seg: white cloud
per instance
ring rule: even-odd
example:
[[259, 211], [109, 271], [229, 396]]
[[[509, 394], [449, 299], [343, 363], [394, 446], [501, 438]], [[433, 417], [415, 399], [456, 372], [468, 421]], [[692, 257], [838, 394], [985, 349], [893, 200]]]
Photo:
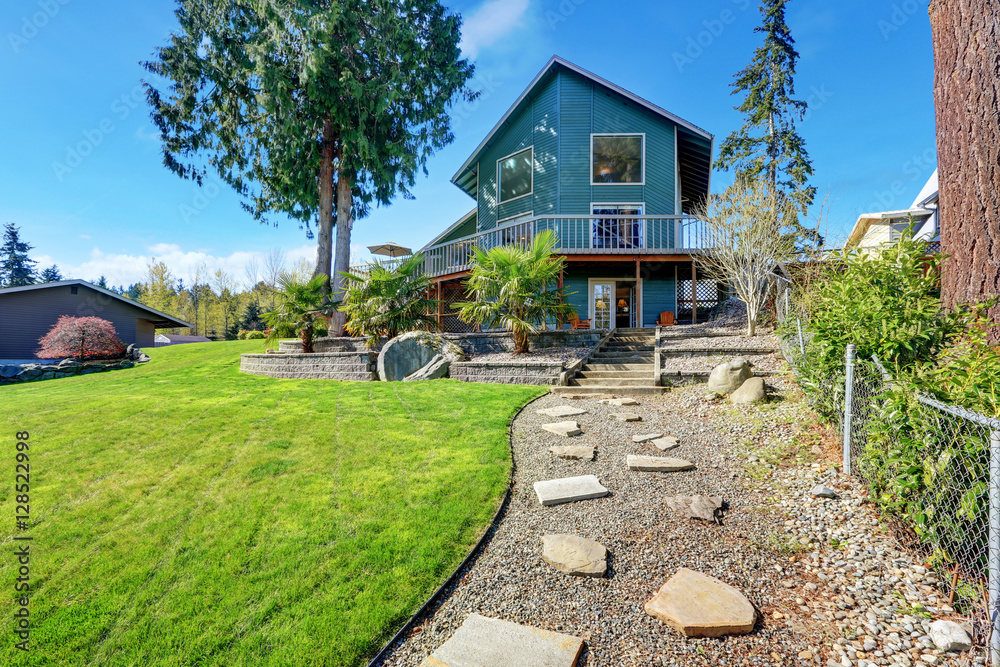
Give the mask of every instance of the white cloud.
[[522, 20], [531, 0], [488, 0], [463, 21], [462, 32], [461, 50], [468, 58], [475, 58], [481, 49], [487, 47], [522, 25]]

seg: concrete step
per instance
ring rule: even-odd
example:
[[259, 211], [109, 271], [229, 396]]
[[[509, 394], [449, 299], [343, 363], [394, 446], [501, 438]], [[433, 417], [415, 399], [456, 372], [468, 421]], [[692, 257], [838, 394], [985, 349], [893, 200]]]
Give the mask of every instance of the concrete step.
[[590, 386], [601, 386], [606, 387], [611, 385], [618, 386], [643, 386], [652, 384], [652, 379], [651, 374], [649, 376], [637, 378], [575, 378], [570, 380], [570, 386], [577, 386], [581, 387]]
[[574, 394], [581, 395], [592, 394], [626, 396], [653, 395], [659, 395], [670, 391], [670, 387], [664, 386], [664, 387], [648, 385], [642, 386], [626, 386], [618, 385], [614, 386], [608, 385], [604, 386], [599, 385], [595, 386], [558, 386], [550, 388], [550, 392], [556, 394]]
[[588, 363], [582, 367], [582, 371], [647, 371], [652, 372], [652, 363]]
[[605, 371], [585, 370], [578, 373], [577, 377], [591, 379], [624, 378], [629, 378], [634, 379], [639, 378], [652, 379], [652, 369], [647, 367], [643, 370], [634, 370], [630, 371], [612, 370]]
[[611, 353], [600, 351], [589, 357], [588, 362], [593, 363], [653, 363], [654, 357], [652, 353], [637, 352], [615, 353]]

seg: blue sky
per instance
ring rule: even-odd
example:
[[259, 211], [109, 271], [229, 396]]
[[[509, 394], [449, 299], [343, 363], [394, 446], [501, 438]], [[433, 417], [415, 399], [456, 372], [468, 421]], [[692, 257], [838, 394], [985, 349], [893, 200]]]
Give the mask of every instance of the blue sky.
[[[281, 247], [290, 259], [315, 257], [314, 245], [293, 221], [263, 227], [243, 212], [234, 193], [215, 185], [200, 189], [163, 168], [158, 143], [138, 81], [145, 75], [141, 65], [175, 26], [173, 1], [9, 0], [0, 6], [0, 147], [0, 223], [14, 222], [43, 264], [57, 263], [67, 276], [94, 279], [104, 273], [114, 284], [140, 281], [151, 256], [165, 260], [177, 276], [187, 280], [199, 261], [241, 276], [247, 260]], [[729, 84], [759, 43], [757, 3], [749, 0], [721, 0], [711, 3], [651, 0], [611, 3], [588, 0], [455, 0], [445, 3], [465, 17], [463, 52], [476, 61], [479, 101], [454, 108], [455, 142], [432, 157], [411, 201], [401, 199], [354, 224], [355, 256], [368, 258], [364, 246], [391, 240], [417, 249], [471, 208], [475, 202], [450, 183], [450, 177], [553, 54], [558, 54], [714, 133], [717, 145], [742, 122]], [[879, 3], [857, 0], [792, 0], [787, 18], [801, 56], [796, 81], [798, 96], [810, 102], [810, 113], [799, 127], [814, 162], [818, 199], [812, 215], [826, 202], [824, 229], [833, 240], [845, 237], [859, 212], [908, 207], [934, 167], [933, 60], [926, 4], [913, 0]], [[718, 190], [731, 177], [716, 173], [712, 188]]]

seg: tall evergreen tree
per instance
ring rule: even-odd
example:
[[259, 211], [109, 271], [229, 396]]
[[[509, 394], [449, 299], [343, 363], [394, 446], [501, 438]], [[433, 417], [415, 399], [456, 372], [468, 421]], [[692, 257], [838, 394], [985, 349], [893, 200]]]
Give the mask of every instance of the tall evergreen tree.
[[[332, 292], [339, 293], [350, 261], [350, 233], [354, 218], [364, 217], [372, 201], [386, 205], [397, 193], [406, 196], [430, 154], [453, 140], [447, 108], [472, 75], [473, 65], [459, 53], [460, 19], [436, 0], [368, 0], [364, 2], [341, 2], [337, 0], [262, 0], [250, 3], [233, 0], [178, 0], [177, 18], [181, 27], [145, 68], [172, 83], [167, 93], [146, 84], [153, 119], [161, 133], [165, 165], [180, 176], [201, 183], [210, 169], [244, 197], [244, 207], [261, 222], [276, 212], [318, 228], [318, 247], [314, 275], [333, 276]], [[331, 238], [335, 219], [337, 228], [336, 259], [333, 263]], [[343, 315], [337, 312], [337, 329], [343, 329]], [[328, 276], [325, 293], [332, 291]]]
[[4, 231], [0, 248], [0, 287], [16, 287], [34, 284], [37, 279], [36, 261], [29, 259], [28, 252], [34, 247], [20, 240], [20, 229], [12, 223], [6, 223], [4, 227]]
[[40, 282], [45, 283], [62, 281], [64, 279], [57, 265], [53, 264], [53, 265], [44, 269], [40, 275]]
[[96, 283], [97, 286], [106, 289], [110, 289], [107, 283], [105, 275], [101, 275]]
[[[815, 196], [816, 188], [807, 183], [814, 170], [803, 140], [796, 130], [796, 120], [801, 120], [807, 108], [806, 101], [793, 99], [796, 64], [799, 57], [785, 19], [785, 6], [789, 0], [763, 0], [760, 8], [764, 21], [754, 30], [764, 35], [763, 44], [754, 51], [753, 58], [746, 68], [734, 75], [733, 94], [745, 93], [745, 99], [736, 109], [746, 116], [741, 128], [731, 133], [720, 146], [716, 167], [724, 170], [735, 169], [737, 179], [747, 183], [763, 179], [781, 203], [789, 199], [798, 213], [805, 215]], [[783, 232], [794, 236], [798, 246], [819, 244], [823, 241], [817, 231], [802, 226], [799, 215], [786, 218]]]

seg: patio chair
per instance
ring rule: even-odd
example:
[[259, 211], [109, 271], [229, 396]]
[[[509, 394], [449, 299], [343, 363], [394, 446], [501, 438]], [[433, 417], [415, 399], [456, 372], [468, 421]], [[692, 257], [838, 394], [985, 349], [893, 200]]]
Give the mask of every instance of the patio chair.
[[590, 319], [586, 319], [582, 320], [575, 316], [571, 322], [571, 330], [584, 329], [591, 329]]
[[673, 326], [675, 323], [675, 316], [673, 312], [669, 311], [663, 311], [660, 315], [656, 322], [657, 326]]

